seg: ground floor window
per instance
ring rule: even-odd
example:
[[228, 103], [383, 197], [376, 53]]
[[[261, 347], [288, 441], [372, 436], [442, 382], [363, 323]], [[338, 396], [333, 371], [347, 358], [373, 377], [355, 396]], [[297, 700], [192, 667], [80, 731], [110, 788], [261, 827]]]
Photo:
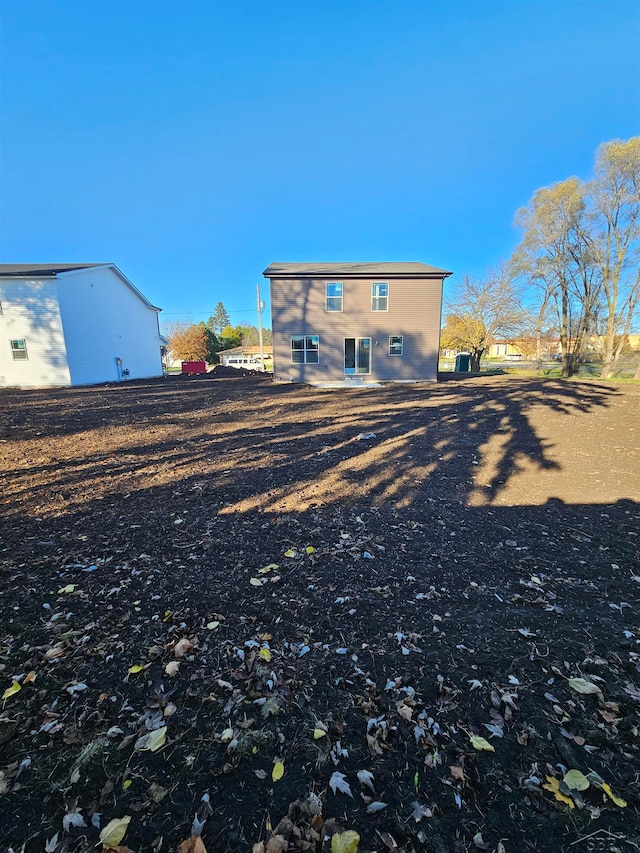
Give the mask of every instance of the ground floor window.
[[395, 336], [389, 336], [389, 356], [403, 356], [403, 335], [397, 335]]
[[27, 348], [25, 339], [18, 339], [14, 340], [10, 340], [10, 344], [13, 360], [28, 360], [28, 355]]
[[291, 336], [291, 357], [292, 363], [296, 363], [319, 364], [319, 336], [310, 335], [304, 336]]

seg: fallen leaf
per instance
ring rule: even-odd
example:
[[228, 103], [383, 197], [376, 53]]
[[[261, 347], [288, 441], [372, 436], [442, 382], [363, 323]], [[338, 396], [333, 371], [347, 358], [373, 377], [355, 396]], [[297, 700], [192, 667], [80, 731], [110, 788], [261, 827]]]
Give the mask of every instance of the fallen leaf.
[[258, 779], [263, 780], [266, 778], [267, 774], [263, 769], [256, 769], [258, 770], [254, 770], [254, 774]]
[[164, 669], [165, 674], [170, 677], [175, 677], [178, 673], [180, 666], [180, 661], [174, 661], [176, 660], [168, 662]]
[[258, 657], [259, 657], [267, 662], [270, 662], [272, 657], [271, 652], [269, 649], [265, 648], [261, 648], [259, 652], [258, 653]]
[[279, 565], [275, 563], [271, 563], [258, 570], [260, 574], [264, 574], [279, 569]]
[[610, 787], [607, 783], [603, 783], [601, 787], [607, 796], [617, 805], [622, 808], [627, 807], [627, 802], [623, 799], [615, 795]]
[[284, 556], [290, 558], [292, 558], [296, 557], [296, 551], [292, 549], [288, 549], [288, 550], [284, 552]]
[[155, 730], [150, 733], [145, 746], [143, 748], [144, 751], [149, 751], [154, 752], [160, 749], [165, 743], [166, 739], [167, 727], [163, 726]]
[[586, 776], [581, 771], [573, 769], [566, 773], [563, 779], [564, 784], [569, 788], [573, 790], [580, 791], [586, 790], [590, 787], [590, 783]]
[[279, 781], [283, 777], [284, 773], [284, 764], [279, 761], [274, 764], [272, 772], [272, 779], [274, 782]]
[[327, 735], [326, 731], [320, 728], [315, 728], [313, 732], [314, 741], [315, 740], [321, 739]]
[[557, 800], [569, 806], [570, 809], [574, 809], [575, 805], [572, 799], [559, 790], [560, 783], [557, 778], [547, 775], [546, 777], [547, 783], [542, 786], [545, 790], [552, 792]]
[[455, 765], [450, 765], [450, 773], [452, 777], [461, 781], [464, 781], [465, 777], [464, 771], [462, 767]]
[[14, 695], [22, 689], [20, 684], [15, 680], [10, 687], [5, 690], [2, 696], [3, 701]]
[[357, 853], [360, 839], [359, 834], [354, 831], [349, 830], [341, 833], [334, 833], [331, 839], [331, 853]]
[[206, 625], [207, 629], [212, 630], [216, 629], [220, 624], [219, 620], [215, 620], [210, 622]]
[[58, 590], [58, 594], [72, 593], [76, 590], [76, 585], [74, 584], [68, 584]]
[[193, 644], [190, 640], [186, 638], [182, 638], [175, 646], [173, 652], [175, 657], [179, 658], [183, 656], [189, 652], [193, 648]]
[[250, 584], [254, 586], [261, 587], [266, 580], [267, 579], [251, 578], [250, 580]]
[[315, 548], [312, 546], [307, 546], [305, 549], [306, 553], [309, 555], [313, 554], [315, 552]]
[[482, 737], [478, 736], [471, 736], [470, 741], [473, 746], [476, 750], [482, 751], [486, 751], [495, 752], [494, 748], [487, 740]]
[[146, 669], [145, 665], [144, 665], [139, 664], [131, 666], [128, 670], [128, 674], [136, 674]]
[[374, 814], [386, 808], [388, 804], [383, 802], [378, 801], [374, 801], [367, 806], [366, 812], [369, 814]]
[[34, 671], [30, 671], [25, 677], [23, 680], [23, 684], [26, 684], [35, 682], [36, 678], [36, 672]]
[[337, 771], [332, 774], [332, 775], [329, 781], [329, 785], [335, 794], [339, 791], [351, 797], [353, 797], [350, 786], [346, 780], [344, 774]]
[[598, 694], [602, 693], [601, 689], [594, 683], [582, 678], [574, 678], [576, 677], [568, 679], [569, 686], [575, 691], [583, 695], [594, 694]]
[[285, 853], [289, 845], [284, 836], [280, 834], [273, 835], [267, 843], [265, 853]]
[[131, 820], [131, 816], [124, 816], [126, 817], [112, 819], [102, 830], [99, 837], [99, 842], [103, 844], [104, 848], [112, 848], [118, 846], [126, 833], [128, 827]]
[[357, 772], [357, 777], [361, 784], [367, 787], [375, 794], [375, 789], [373, 784], [374, 776], [370, 771], [365, 770], [361, 770]]
[[178, 853], [207, 853], [206, 848], [200, 836], [197, 835], [183, 841], [178, 847]]

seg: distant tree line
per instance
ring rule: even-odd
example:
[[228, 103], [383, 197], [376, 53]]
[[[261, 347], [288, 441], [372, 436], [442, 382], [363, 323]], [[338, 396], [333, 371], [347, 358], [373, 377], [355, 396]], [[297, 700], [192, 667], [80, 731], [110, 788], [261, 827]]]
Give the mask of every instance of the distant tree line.
[[[170, 352], [173, 359], [181, 361], [207, 361], [210, 365], [219, 363], [219, 352], [241, 346], [259, 346], [259, 332], [255, 325], [230, 325], [230, 316], [220, 301], [208, 320], [194, 324], [178, 321], [170, 322], [164, 326], [164, 334], [170, 343]], [[263, 329], [263, 345], [270, 346], [272, 342], [271, 329]]]
[[[441, 346], [470, 351], [472, 370], [479, 371], [480, 361], [493, 341], [501, 337], [522, 340], [526, 348], [540, 356], [541, 341], [554, 335], [560, 342], [563, 377], [572, 375], [589, 348], [597, 347], [602, 361], [602, 378], [613, 375], [637, 318], [640, 301], [640, 137], [605, 143], [597, 150], [593, 179], [586, 181], [573, 177], [536, 191], [528, 205], [517, 212], [515, 223], [521, 230], [521, 240], [512, 257], [496, 271], [479, 281], [466, 275], [446, 311]], [[636, 375], [640, 379], [640, 363]]]

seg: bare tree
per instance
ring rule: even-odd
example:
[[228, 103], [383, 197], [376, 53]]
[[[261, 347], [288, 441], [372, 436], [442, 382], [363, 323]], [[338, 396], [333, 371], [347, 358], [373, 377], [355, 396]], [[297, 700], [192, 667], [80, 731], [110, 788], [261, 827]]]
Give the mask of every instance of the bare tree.
[[634, 137], [625, 142], [617, 140], [601, 145], [596, 156], [595, 179], [588, 184], [589, 214], [582, 236], [589, 249], [601, 281], [604, 306], [604, 316], [601, 329], [603, 342], [603, 378], [610, 377], [621, 354], [640, 301], [640, 137]]
[[490, 272], [485, 280], [478, 280], [466, 275], [452, 302], [448, 305], [444, 328], [441, 334], [441, 345], [444, 347], [468, 351], [470, 355], [470, 365], [472, 372], [479, 372], [482, 356], [498, 336], [508, 337], [516, 334], [525, 319], [526, 313], [522, 307], [517, 290], [507, 269], [504, 265], [496, 272]]

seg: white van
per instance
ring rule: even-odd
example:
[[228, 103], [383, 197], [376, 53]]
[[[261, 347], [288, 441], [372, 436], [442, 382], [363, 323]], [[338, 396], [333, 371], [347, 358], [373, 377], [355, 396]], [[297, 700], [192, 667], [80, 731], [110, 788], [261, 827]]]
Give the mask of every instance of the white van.
[[241, 369], [264, 372], [265, 368], [262, 362], [250, 357], [234, 356], [227, 358], [226, 360], [225, 366]]

